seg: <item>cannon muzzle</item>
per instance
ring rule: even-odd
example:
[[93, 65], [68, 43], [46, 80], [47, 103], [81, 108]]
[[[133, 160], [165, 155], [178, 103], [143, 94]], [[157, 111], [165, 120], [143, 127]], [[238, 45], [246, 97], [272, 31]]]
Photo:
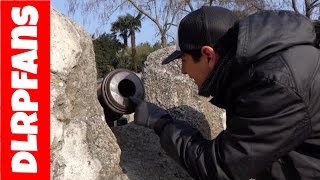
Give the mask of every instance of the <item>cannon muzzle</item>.
[[106, 76], [102, 81], [98, 82], [97, 93], [100, 104], [104, 110], [106, 121], [110, 127], [114, 126], [114, 122], [123, 116], [123, 114], [130, 114], [134, 112], [134, 110], [130, 104], [128, 97], [132, 96], [140, 99], [144, 99], [145, 93], [143, 84], [140, 78], [133, 72], [126, 69], [117, 69], [112, 71], [108, 74]]

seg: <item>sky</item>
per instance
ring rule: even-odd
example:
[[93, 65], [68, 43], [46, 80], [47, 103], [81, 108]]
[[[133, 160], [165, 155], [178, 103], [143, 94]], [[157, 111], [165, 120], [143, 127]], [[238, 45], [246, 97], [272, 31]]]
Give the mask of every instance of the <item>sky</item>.
[[[66, 1], [62, 0], [51, 0], [51, 4], [54, 8], [55, 9], [61, 13], [66, 15], [79, 24], [88, 32], [91, 34], [102, 34], [103, 32], [110, 33], [111, 23], [115, 21], [116, 21], [117, 17], [121, 15], [125, 15], [125, 12], [122, 12], [122, 14], [116, 13], [111, 17], [106, 26], [101, 27], [101, 24], [98, 23], [97, 18], [92, 17], [84, 18], [84, 17], [81, 13], [77, 12], [73, 15], [68, 14], [68, 6]], [[143, 23], [142, 21], [142, 26], [140, 30], [141, 31], [136, 34], [136, 44], [139, 44], [145, 42], [149, 42], [151, 45], [158, 41], [160, 41], [160, 36], [156, 37], [156, 30], [153, 24], [146, 18], [145, 17]]]

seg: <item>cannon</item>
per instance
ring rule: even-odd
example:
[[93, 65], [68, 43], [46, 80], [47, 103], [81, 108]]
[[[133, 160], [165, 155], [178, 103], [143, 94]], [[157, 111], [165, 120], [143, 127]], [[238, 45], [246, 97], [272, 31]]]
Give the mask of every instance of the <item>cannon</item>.
[[109, 126], [112, 127], [116, 125], [121, 125], [126, 124], [125, 120], [121, 117], [125, 114], [130, 114], [134, 112], [134, 110], [130, 104], [128, 97], [132, 96], [140, 99], [144, 99], [145, 93], [144, 87], [142, 82], [140, 78], [133, 72], [129, 70], [125, 69], [115, 69], [109, 73], [100, 81], [98, 81], [97, 88], [97, 92], [99, 103], [103, 107], [106, 121]]

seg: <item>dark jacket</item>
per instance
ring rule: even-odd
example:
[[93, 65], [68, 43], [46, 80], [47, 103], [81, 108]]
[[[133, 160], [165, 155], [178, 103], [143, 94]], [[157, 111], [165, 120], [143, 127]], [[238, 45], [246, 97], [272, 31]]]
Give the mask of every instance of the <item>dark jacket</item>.
[[[210, 89], [210, 93], [213, 97], [211, 102], [227, 111], [227, 129], [223, 131], [213, 140], [205, 140], [197, 130], [192, 128], [186, 123], [165, 117], [156, 123], [155, 131], [160, 137], [161, 144], [165, 151], [185, 168], [195, 179], [233, 179], [247, 180], [251, 178], [262, 179], [284, 179], [293, 180], [297, 179], [312, 180], [320, 179], [320, 72], [319, 49], [314, 47], [315, 37], [314, 27], [310, 21], [303, 16], [287, 11], [267, 11], [254, 14], [241, 20], [235, 29], [238, 38], [232, 38], [235, 43], [231, 43], [235, 50], [232, 57], [229, 51], [220, 51], [230, 55], [223, 56], [211, 75], [207, 79], [205, 87]], [[229, 33], [225, 36], [233, 37], [235, 32]]]

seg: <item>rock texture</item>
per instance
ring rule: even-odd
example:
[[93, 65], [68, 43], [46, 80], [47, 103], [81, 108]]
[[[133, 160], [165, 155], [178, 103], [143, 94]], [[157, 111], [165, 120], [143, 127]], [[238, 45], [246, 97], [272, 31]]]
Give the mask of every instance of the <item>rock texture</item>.
[[63, 180], [71, 180], [80, 179], [85, 180], [108, 179], [128, 179], [119, 165], [121, 151], [117, 143], [114, 135], [104, 121], [103, 112], [97, 99], [96, 90], [96, 69], [92, 41], [89, 34], [85, 33], [80, 27], [61, 14], [52, 9], [51, 14], [51, 90], [51, 135], [50, 139], [51, 149], [51, 179]]
[[205, 98], [198, 95], [198, 88], [191, 78], [181, 73], [181, 61], [179, 60], [174, 61], [166, 65], [161, 65], [162, 60], [175, 50], [175, 47], [170, 47], [168, 48], [162, 49], [150, 55], [145, 63], [146, 67], [143, 74], [143, 79], [147, 96], [146, 99], [159, 105], [169, 110], [176, 118], [187, 121], [202, 132], [203, 136], [209, 139], [213, 138], [222, 130], [221, 117], [223, 111], [220, 109], [214, 106], [209, 102], [210, 98]]

